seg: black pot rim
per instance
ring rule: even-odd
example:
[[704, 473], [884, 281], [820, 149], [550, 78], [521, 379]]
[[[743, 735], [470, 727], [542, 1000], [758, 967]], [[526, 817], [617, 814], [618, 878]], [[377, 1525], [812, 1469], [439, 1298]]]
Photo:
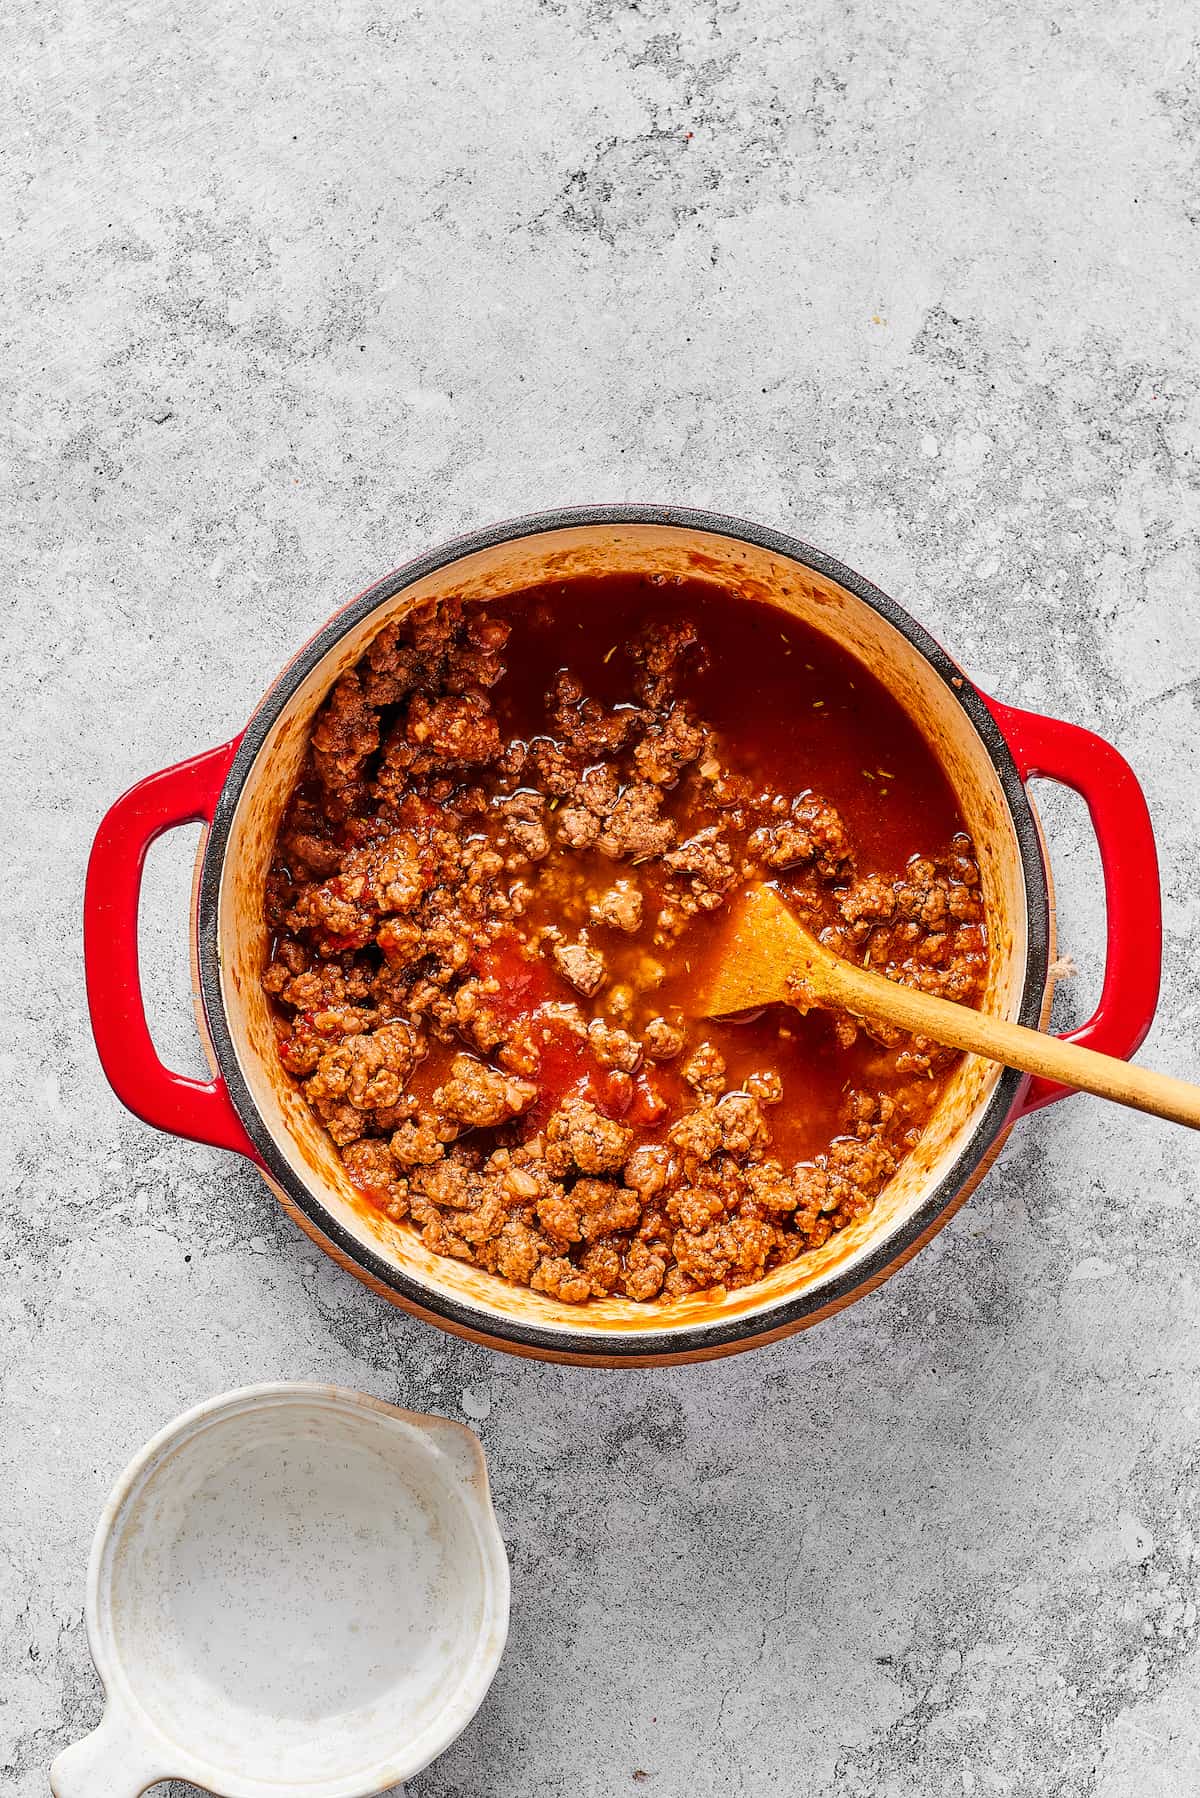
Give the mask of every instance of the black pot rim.
[[425, 576], [477, 552], [525, 537], [588, 525], [671, 526], [743, 542], [790, 560], [839, 584], [896, 628], [932, 667], [977, 732], [997, 772], [1018, 842], [1027, 898], [1027, 960], [1018, 1021], [1034, 1028], [1039, 1024], [1047, 974], [1050, 927], [1048, 882], [1037, 825], [1008, 744], [979, 692], [934, 638], [890, 597], [835, 558], [796, 538], [736, 517], [682, 507], [624, 504], [572, 507], [520, 517], [455, 539], [394, 569], [334, 615], [281, 672], [250, 718], [223, 784], [206, 842], [198, 885], [197, 924], [201, 996], [213, 1050], [235, 1108], [270, 1176], [321, 1234], [361, 1270], [400, 1298], [451, 1327], [527, 1353], [626, 1363], [721, 1353], [797, 1327], [887, 1276], [950, 1209], [1007, 1124], [1024, 1077], [1005, 1069], [959, 1156], [905, 1224], [845, 1273], [772, 1309], [672, 1330], [613, 1332], [551, 1328], [489, 1312], [442, 1293], [395, 1267], [343, 1227], [283, 1157], [257, 1109], [238, 1064], [221, 988], [217, 930], [219, 890], [234, 813], [245, 783], [276, 720], [296, 689], [343, 637], [381, 604]]

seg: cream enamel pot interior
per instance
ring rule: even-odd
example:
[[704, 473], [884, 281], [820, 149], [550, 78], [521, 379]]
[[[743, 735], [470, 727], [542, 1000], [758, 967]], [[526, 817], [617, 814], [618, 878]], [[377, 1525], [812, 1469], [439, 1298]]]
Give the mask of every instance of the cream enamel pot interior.
[[[262, 890], [278, 822], [303, 757], [313, 715], [334, 681], [383, 625], [426, 599], [454, 594], [483, 601], [550, 580], [625, 570], [706, 578], [795, 614], [845, 646], [895, 694], [939, 753], [977, 847], [991, 930], [992, 964], [984, 1005], [992, 1012], [1037, 1027], [1048, 1007], [1053, 918], [1046, 861], [1024, 780], [1038, 773], [1082, 791], [1099, 837], [1108, 908], [1108, 951], [1101, 1005], [1074, 1039], [1128, 1057], [1148, 1030], [1157, 999], [1161, 940], [1157, 870], [1150, 818], [1134, 775], [1115, 749], [1088, 731], [987, 700], [927, 633], [878, 589], [818, 550], [743, 521], [670, 508], [584, 508], [519, 520], [460, 540], [398, 569], [336, 614], [280, 674], [239, 739], [142, 781], [112, 807], [97, 836], [89, 869], [85, 935], [89, 1000], [100, 1059], [120, 1099], [153, 1125], [249, 1155], [292, 1215], [331, 1255], [390, 1299], [449, 1329], [516, 1352], [570, 1361], [626, 1364], [702, 1358], [750, 1346], [812, 1323], [877, 1285], [935, 1232], [978, 1181], [1015, 1118], [1062, 1095], [974, 1057], [962, 1061], [926, 1134], [867, 1217], [753, 1288], [650, 1307], [614, 1298], [574, 1308], [428, 1252], [413, 1232], [377, 1216], [352, 1190], [333, 1148], [279, 1063], [260, 975], [267, 949]], [[163, 1069], [148, 1038], [138, 981], [135, 914], [145, 847], [165, 829], [196, 818], [209, 825], [197, 870], [194, 942], [200, 1022], [215, 1073], [212, 1082], [188, 1081]]]

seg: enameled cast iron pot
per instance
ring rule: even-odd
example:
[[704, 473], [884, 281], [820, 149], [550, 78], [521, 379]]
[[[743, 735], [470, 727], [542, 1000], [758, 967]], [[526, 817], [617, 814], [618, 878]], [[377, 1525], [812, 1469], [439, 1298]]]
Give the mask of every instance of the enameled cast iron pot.
[[[758, 1345], [818, 1321], [880, 1284], [943, 1225], [979, 1181], [1017, 1119], [1061, 1096], [1060, 1090], [969, 1056], [960, 1064], [922, 1141], [867, 1217], [750, 1289], [654, 1307], [614, 1298], [575, 1308], [428, 1252], [415, 1234], [373, 1213], [352, 1189], [332, 1146], [280, 1065], [260, 975], [266, 953], [263, 890], [278, 821], [303, 757], [312, 717], [335, 680], [386, 622], [432, 596], [493, 597], [545, 581], [624, 570], [705, 577], [794, 613], [850, 649], [899, 699], [940, 755], [977, 848], [991, 929], [992, 959], [985, 1008], [1036, 1028], [1048, 1015], [1053, 929], [1048, 869], [1025, 782], [1035, 774], [1065, 783], [1085, 798], [1098, 838], [1107, 898], [1107, 962], [1097, 1012], [1071, 1039], [1125, 1058], [1141, 1043], [1153, 1017], [1160, 977], [1161, 927], [1155, 844], [1144, 798], [1129, 766], [1113, 748], [1087, 730], [990, 701], [902, 608], [851, 570], [806, 544], [736, 519], [673, 508], [626, 506], [576, 509], [517, 520], [456, 541], [393, 572], [336, 614], [283, 670], [237, 739], [140, 781], [103, 819], [90, 858], [85, 908], [85, 956], [90, 1009], [100, 1060], [119, 1099], [155, 1127], [237, 1152], [252, 1160], [291, 1215], [326, 1252], [382, 1295], [441, 1327], [500, 1348], [554, 1360], [614, 1365], [700, 1359]], [[197, 867], [193, 925], [198, 1018], [215, 1075], [204, 1083], [162, 1067], [145, 1024], [137, 957], [137, 909], [145, 850], [165, 830], [194, 820], [208, 826]]]

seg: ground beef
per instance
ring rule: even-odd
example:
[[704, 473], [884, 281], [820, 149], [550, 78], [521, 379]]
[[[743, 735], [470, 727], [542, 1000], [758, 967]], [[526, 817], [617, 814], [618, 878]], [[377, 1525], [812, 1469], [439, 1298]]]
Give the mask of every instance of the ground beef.
[[638, 1039], [619, 1027], [611, 1026], [601, 1018], [596, 1018], [589, 1024], [587, 1035], [591, 1050], [600, 1066], [631, 1074], [642, 1060], [642, 1045]]
[[698, 1092], [713, 1095], [723, 1092], [725, 1088], [726, 1065], [723, 1057], [713, 1044], [706, 1042], [700, 1044], [689, 1058], [682, 1071], [684, 1080]]
[[660, 1017], [655, 1017], [648, 1022], [643, 1033], [643, 1042], [646, 1054], [655, 1060], [662, 1061], [672, 1060], [682, 1052], [686, 1038], [684, 1030]]
[[557, 837], [566, 848], [577, 850], [587, 848], [596, 843], [621, 795], [621, 783], [616, 769], [607, 763], [585, 770], [573, 785], [571, 800], [560, 812], [557, 819]]
[[445, 1143], [433, 1121], [427, 1118], [419, 1121], [405, 1120], [390, 1138], [389, 1146], [392, 1157], [398, 1166], [405, 1169], [441, 1160], [445, 1152]]
[[730, 1155], [743, 1155], [766, 1144], [769, 1133], [756, 1099], [744, 1091], [723, 1094], [715, 1106], [716, 1118], [721, 1130], [721, 1148]]
[[466, 1054], [458, 1054], [452, 1060], [449, 1079], [433, 1093], [433, 1105], [441, 1112], [470, 1128], [493, 1127], [519, 1115], [530, 1107], [539, 1094], [534, 1084], [504, 1074]]
[[565, 669], [557, 674], [547, 697], [547, 708], [555, 738], [569, 744], [573, 754], [590, 761], [614, 755], [626, 746], [641, 721], [636, 711], [611, 711], [587, 696], [579, 681]]
[[603, 956], [583, 943], [555, 943], [552, 950], [554, 962], [561, 974], [575, 990], [586, 996], [592, 996], [604, 982], [606, 971]]
[[686, 767], [697, 759], [705, 745], [706, 733], [702, 725], [693, 719], [684, 707], [676, 707], [662, 724], [651, 725], [634, 752], [634, 763], [638, 774], [653, 783], [666, 786], [673, 785]]
[[[650, 580], [584, 609], [576, 635], [561, 633], [551, 593], [487, 606], [445, 600], [386, 626], [331, 690], [313, 726], [307, 759], [280, 827], [265, 900], [274, 942], [262, 981], [275, 1009], [281, 1060], [339, 1149], [348, 1177], [366, 1201], [433, 1250], [571, 1305], [613, 1296], [643, 1303], [757, 1281], [865, 1214], [920, 1135], [954, 1057], [928, 1043], [848, 1018], [773, 1012], [739, 1026], [696, 1019], [687, 1007], [719, 914], [746, 879], [770, 878], [840, 952], [920, 989], [974, 1003], [986, 980], [989, 943], [973, 846], [943, 803], [941, 832], [880, 855], [882, 811], [865, 837], [820, 790], [821, 764], [761, 759], [757, 710], [739, 726], [726, 705], [748, 603], [705, 593], [703, 605]], [[887, 704], [848, 663], [843, 711]], [[884, 763], [852, 770], [881, 807], [896, 777]], [[791, 744], [797, 708], [781, 684], [776, 737]], [[810, 669], [796, 625], [784, 653]], [[834, 689], [809, 703], [832, 716]]]
[[396, 1220], [406, 1216], [409, 1209], [407, 1185], [398, 1172], [398, 1164], [387, 1144], [377, 1139], [361, 1139], [346, 1145], [341, 1157], [353, 1184]]
[[406, 1023], [394, 1022], [382, 1026], [375, 1032], [352, 1035], [320, 1056], [317, 1068], [305, 1089], [311, 1103], [344, 1099], [358, 1109], [367, 1110], [396, 1105], [417, 1055], [414, 1033]]
[[482, 693], [469, 691], [461, 695], [429, 701], [420, 695], [413, 696], [404, 728], [408, 741], [444, 763], [463, 765], [484, 763], [495, 758], [500, 746], [498, 725]]
[[896, 887], [876, 874], [872, 874], [852, 885], [839, 899], [839, 908], [843, 917], [853, 930], [864, 924], [868, 926], [892, 919], [896, 910]]
[[552, 1115], [546, 1127], [544, 1152], [546, 1165], [553, 1172], [560, 1175], [576, 1170], [585, 1174], [595, 1174], [621, 1167], [629, 1152], [634, 1137], [631, 1130], [601, 1113], [591, 1101], [578, 1095], [566, 1100]]
[[641, 928], [644, 912], [643, 897], [635, 882], [621, 878], [590, 905], [590, 916], [594, 922], [611, 926], [627, 934], [635, 934]]
[[753, 833], [749, 843], [750, 855], [761, 859], [769, 870], [780, 870], [811, 862], [823, 879], [835, 879], [853, 865], [853, 855], [841, 818], [833, 807], [824, 801], [809, 795], [794, 800], [787, 815], [778, 822]]
[[750, 1073], [745, 1082], [745, 1090], [761, 1104], [772, 1105], [780, 1103], [783, 1097], [782, 1077], [774, 1070]]
[[596, 839], [599, 849], [609, 858], [642, 861], [662, 855], [675, 842], [677, 831], [673, 821], [660, 816], [663, 799], [662, 791], [652, 783], [633, 781], [624, 788], [603, 819], [603, 826]]
[[718, 827], [710, 826], [689, 839], [663, 858], [664, 866], [686, 886], [691, 903], [685, 901], [685, 909], [715, 910], [738, 879], [731, 848]]
[[533, 861], [543, 860], [550, 850], [550, 840], [545, 821], [546, 801], [542, 794], [523, 792], [504, 799], [498, 809], [506, 822], [507, 836], [522, 855]]
[[695, 621], [680, 618], [665, 624], [647, 626], [630, 646], [630, 655], [635, 667], [634, 688], [641, 699], [657, 712], [669, 707], [682, 674], [687, 670], [697, 670], [707, 666], [708, 656]]
[[358, 671], [353, 669], [342, 676], [335, 685], [314, 727], [310, 742], [310, 754], [315, 775], [322, 785], [335, 816], [353, 803], [365, 765], [380, 743], [380, 714], [366, 699]]

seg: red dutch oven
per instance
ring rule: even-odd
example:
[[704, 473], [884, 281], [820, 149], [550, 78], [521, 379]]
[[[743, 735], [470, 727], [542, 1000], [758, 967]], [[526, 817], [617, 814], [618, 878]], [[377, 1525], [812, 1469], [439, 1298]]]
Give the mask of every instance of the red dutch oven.
[[[977, 848], [993, 946], [985, 1009], [1036, 1028], [1048, 1018], [1054, 928], [1047, 861], [1025, 783], [1034, 775], [1062, 782], [1084, 797], [1098, 838], [1107, 902], [1107, 960], [1096, 1014], [1069, 1039], [1122, 1058], [1136, 1051], [1153, 1018], [1160, 980], [1161, 922], [1155, 842], [1145, 801], [1133, 772], [1115, 749], [1090, 731], [990, 700], [899, 605], [841, 563], [801, 542], [737, 519], [676, 508], [620, 506], [574, 509], [517, 520], [458, 540], [394, 571], [333, 616], [274, 681], [239, 738], [145, 778], [115, 803], [100, 825], [91, 854], [85, 900], [85, 956], [89, 1003], [99, 1058], [118, 1098], [152, 1126], [241, 1154], [255, 1165], [292, 1216], [331, 1256], [388, 1299], [447, 1330], [518, 1353], [569, 1362], [630, 1365], [701, 1359], [737, 1351], [808, 1326], [871, 1291], [926, 1243], [972, 1191], [1018, 1119], [1064, 1095], [1062, 1090], [969, 1056], [961, 1061], [921, 1142], [865, 1218], [751, 1288], [649, 1305], [613, 1298], [574, 1308], [428, 1251], [415, 1232], [379, 1216], [351, 1187], [335, 1151], [279, 1062], [269, 1009], [259, 981], [267, 950], [262, 894], [278, 822], [303, 758], [313, 716], [332, 684], [384, 624], [428, 599], [453, 594], [483, 601], [551, 580], [565, 582], [563, 607], [572, 606], [572, 576], [635, 571], [709, 579], [784, 609], [838, 640], [895, 694], [941, 758]], [[196, 820], [207, 826], [198, 866], [192, 924], [198, 1019], [214, 1075], [208, 1082], [181, 1077], [161, 1065], [146, 1024], [139, 978], [136, 917], [146, 849], [164, 831]]]

